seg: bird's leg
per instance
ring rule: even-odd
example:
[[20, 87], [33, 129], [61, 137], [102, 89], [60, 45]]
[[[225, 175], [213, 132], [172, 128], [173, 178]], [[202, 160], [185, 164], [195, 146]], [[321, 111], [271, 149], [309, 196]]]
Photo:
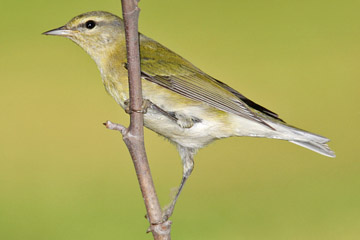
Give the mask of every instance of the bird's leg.
[[195, 124], [201, 122], [201, 120], [197, 118], [192, 116], [188, 116], [180, 114], [177, 112], [169, 112], [165, 110], [153, 103], [149, 100], [144, 98], [142, 106], [140, 110], [136, 110], [130, 109], [130, 103], [129, 99], [128, 99], [124, 101], [124, 109], [127, 114], [131, 114], [133, 112], [137, 112], [141, 113], [146, 114], [149, 108], [159, 113], [168, 118], [177, 124], [179, 127], [184, 128], [191, 128]]
[[179, 121], [178, 120], [174, 113], [171, 113], [164, 110], [155, 104], [150, 101], [151, 100], [145, 99], [144, 98], [143, 103], [141, 109], [142, 110], [131, 110], [130, 107], [130, 103], [129, 99], [128, 99], [124, 101], [124, 109], [127, 114], [131, 114], [131, 112], [136, 112], [147, 113], [148, 108], [152, 109], [158, 112], [167, 117], [175, 122]]
[[194, 167], [194, 163], [193, 158], [196, 152], [196, 149], [183, 147], [184, 146], [177, 145], [177, 147], [181, 157], [183, 165], [183, 176], [178, 190], [175, 196], [171, 202], [165, 209], [163, 213], [163, 221], [167, 221], [171, 216], [173, 213], [175, 205], [182, 190], [187, 179], [188, 179], [192, 172]]
[[175, 122], [179, 121], [177, 120], [179, 119], [175, 116], [176, 115], [170, 112], [168, 112], [164, 110], [155, 104], [153, 103], [151, 103], [151, 109], [152, 109], [158, 112]]

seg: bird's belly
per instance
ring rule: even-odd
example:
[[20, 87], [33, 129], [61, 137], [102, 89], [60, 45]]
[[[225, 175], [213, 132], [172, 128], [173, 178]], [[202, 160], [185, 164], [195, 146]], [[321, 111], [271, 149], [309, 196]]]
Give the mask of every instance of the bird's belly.
[[216, 139], [224, 137], [228, 137], [228, 135], [223, 133], [224, 132], [219, 131], [219, 123], [209, 121], [205, 119], [201, 119], [192, 126], [188, 128], [182, 127], [172, 119], [168, 118], [168, 117], [153, 111], [148, 111], [144, 116], [144, 125], [151, 130], [163, 136], [171, 141], [184, 147], [194, 148], [198, 149], [203, 147], [210, 143]]

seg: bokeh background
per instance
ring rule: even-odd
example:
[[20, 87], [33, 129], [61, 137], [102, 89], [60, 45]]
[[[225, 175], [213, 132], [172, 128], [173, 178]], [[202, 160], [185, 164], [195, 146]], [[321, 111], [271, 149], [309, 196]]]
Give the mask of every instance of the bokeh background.
[[[212, 144], [198, 153], [194, 171], [180, 198], [173, 217], [172, 239], [272, 239], [277, 240], [360, 239], [360, 191], [359, 132], [360, 26], [360, 2], [355, 0], [271, 1], [196, 1], [142, 0], [140, 4], [140, 31], [177, 52], [214, 77], [230, 85], [251, 99], [274, 111], [291, 124], [329, 137], [338, 158], [330, 159], [286, 142], [263, 139], [239, 138], [225, 139]], [[42, 36], [42, 32], [61, 26], [74, 16], [92, 10], [106, 10], [121, 15], [121, 8], [119, 0], [97, 1], [17, 1], [2, 0], [0, 11], [1, 28], [0, 41], [0, 239], [13, 240], [152, 239], [151, 234], [145, 235], [148, 224], [144, 217], [145, 211], [130, 157], [119, 133], [105, 129], [102, 123], [107, 120], [128, 124], [128, 117], [105, 92], [96, 65], [86, 53], [68, 39]], [[181, 176], [181, 163], [174, 146], [155, 134], [146, 130], [146, 145], [154, 179], [162, 206], [169, 202], [171, 189], [178, 186]]]

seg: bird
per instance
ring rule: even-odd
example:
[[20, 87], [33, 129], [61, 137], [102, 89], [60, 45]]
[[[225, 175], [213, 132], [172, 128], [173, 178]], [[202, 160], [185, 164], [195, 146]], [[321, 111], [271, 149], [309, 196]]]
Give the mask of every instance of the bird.
[[[212, 77], [198, 68], [190, 62], [158, 42], [140, 33], [139, 40], [141, 74], [143, 97], [149, 104], [144, 117], [144, 126], [164, 137], [176, 146], [182, 161], [183, 171], [181, 182], [176, 194], [163, 213], [163, 219], [167, 220], [173, 213], [175, 205], [186, 181], [192, 173], [194, 166], [194, 157], [197, 151], [218, 139], [243, 136], [276, 139], [288, 141], [328, 157], [335, 157], [335, 153], [327, 146], [328, 138], [302, 130], [285, 123], [277, 114], [254, 102], [228, 85]], [[129, 109], [129, 103], [127, 59], [124, 23], [121, 18], [111, 13], [103, 11], [93, 11], [78, 15], [61, 27], [46, 32], [42, 34], [66, 37], [74, 42], [86, 51], [95, 62], [101, 74], [102, 81], [107, 91], [124, 110]]]

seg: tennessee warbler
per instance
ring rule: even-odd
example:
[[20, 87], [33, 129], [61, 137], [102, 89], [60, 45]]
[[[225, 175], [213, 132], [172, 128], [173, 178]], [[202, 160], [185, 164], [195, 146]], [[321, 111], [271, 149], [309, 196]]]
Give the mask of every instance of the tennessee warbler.
[[[183, 165], [183, 176], [178, 192], [165, 213], [165, 219], [171, 216], [177, 199], [183, 186], [193, 170], [194, 165], [193, 158], [197, 150], [217, 139], [235, 136], [263, 137], [288, 141], [329, 157], [335, 157], [334, 152], [330, 150], [326, 143], [329, 139], [288, 125], [273, 112], [253, 102], [226, 84], [219, 81], [205, 73], [188, 61], [159, 43], [139, 33], [143, 97], [151, 102], [150, 106], [144, 117], [144, 126], [165, 137], [175, 144], [180, 154]], [[72, 40], [86, 51], [96, 63], [101, 73], [103, 83], [106, 90], [122, 108], [127, 108], [128, 92], [128, 80], [125, 35], [123, 20], [117, 16], [107, 12], [95, 11], [82, 14], [75, 17], [62, 27], [45, 32], [45, 35], [63, 36]]]

